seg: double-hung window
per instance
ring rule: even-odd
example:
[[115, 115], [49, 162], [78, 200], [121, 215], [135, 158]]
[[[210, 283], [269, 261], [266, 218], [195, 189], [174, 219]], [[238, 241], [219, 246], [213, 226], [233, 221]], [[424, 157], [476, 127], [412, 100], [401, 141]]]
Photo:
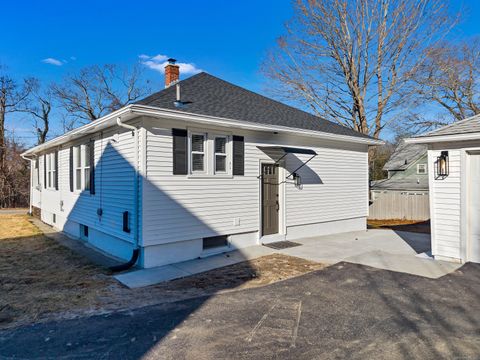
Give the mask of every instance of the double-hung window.
[[91, 167], [90, 160], [90, 146], [86, 145], [83, 145], [84, 150], [83, 157], [83, 165], [84, 189], [86, 190], [90, 190], [90, 165]]
[[74, 168], [75, 170], [74, 175], [75, 179], [74, 182], [76, 191], [90, 190], [90, 173], [91, 169], [90, 158], [90, 147], [87, 145], [80, 145], [75, 147], [74, 148]]
[[75, 190], [80, 191], [82, 190], [82, 146], [76, 146], [74, 149], [74, 158], [75, 178]]
[[189, 173], [193, 176], [207, 177], [214, 176], [230, 176], [232, 167], [232, 149], [231, 136], [224, 133], [212, 131], [213, 132], [204, 132], [200, 129], [189, 132]]
[[425, 164], [417, 164], [417, 174], [427, 174], [427, 165]]
[[46, 176], [47, 181], [47, 185], [46, 187], [50, 189], [55, 189], [56, 187], [56, 158], [55, 160], [56, 153], [51, 153], [46, 155], [46, 164], [47, 178]]
[[226, 136], [216, 136], [214, 140], [214, 155], [215, 169], [215, 173], [223, 174], [227, 173], [227, 144], [228, 140]]
[[195, 133], [191, 135], [191, 157], [190, 155], [191, 163], [191, 173], [204, 173], [206, 170], [205, 162], [206, 138], [206, 134], [201, 134]]

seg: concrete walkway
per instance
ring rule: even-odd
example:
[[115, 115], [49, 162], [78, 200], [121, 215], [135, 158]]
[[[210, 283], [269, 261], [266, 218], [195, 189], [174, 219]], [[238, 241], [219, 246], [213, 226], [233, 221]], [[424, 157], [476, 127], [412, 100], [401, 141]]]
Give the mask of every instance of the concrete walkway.
[[135, 270], [120, 274], [115, 276], [116, 279], [125, 285], [130, 288], [137, 288], [156, 284], [162, 282], [197, 274], [218, 268], [227, 266], [268, 255], [275, 253], [275, 250], [262, 246], [252, 246], [243, 249], [215, 255], [203, 258], [191, 260], [173, 264], [152, 268]]
[[254, 246], [230, 252], [155, 268], [135, 270], [114, 276], [115, 278], [130, 288], [141, 287], [192, 275], [267, 255], [277, 253], [293, 256], [325, 264], [333, 264], [344, 261], [402, 273], [406, 273], [431, 278], [439, 278], [459, 268], [463, 264], [435, 261], [424, 254], [430, 250], [430, 236], [425, 234], [402, 232], [397, 232], [390, 230], [369, 230], [294, 240], [303, 245], [281, 250], [275, 250], [262, 246]]
[[459, 268], [462, 264], [439, 261], [429, 258], [424, 254], [430, 251], [430, 234], [403, 232], [397, 232], [390, 230], [371, 230], [302, 239], [294, 241], [302, 244], [302, 246], [277, 251], [281, 253], [327, 264], [332, 264], [343, 261], [369, 266], [381, 269], [411, 274], [431, 278], [439, 278]]
[[0, 209], [0, 215], [23, 215], [28, 213], [29, 209], [27, 208], [17, 208], [15, 209]]

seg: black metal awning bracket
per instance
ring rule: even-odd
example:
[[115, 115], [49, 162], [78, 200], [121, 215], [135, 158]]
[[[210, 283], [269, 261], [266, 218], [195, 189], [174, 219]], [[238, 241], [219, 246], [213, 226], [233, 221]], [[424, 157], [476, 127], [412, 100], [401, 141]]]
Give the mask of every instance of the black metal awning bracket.
[[286, 180], [287, 179], [293, 176], [293, 174], [294, 174], [298, 171], [308, 163], [315, 157], [318, 155], [316, 154], [315, 154], [312, 156], [305, 162], [300, 166], [294, 170], [295, 171], [290, 172], [290, 174], [286, 176]]

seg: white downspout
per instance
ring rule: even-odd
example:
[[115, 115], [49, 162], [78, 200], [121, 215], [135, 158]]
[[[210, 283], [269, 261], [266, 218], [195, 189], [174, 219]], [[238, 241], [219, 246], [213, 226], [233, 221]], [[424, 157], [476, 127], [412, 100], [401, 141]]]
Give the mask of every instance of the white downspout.
[[138, 250], [139, 248], [139, 154], [138, 150], [139, 144], [138, 128], [134, 126], [126, 124], [121, 122], [121, 118], [120, 115], [117, 119], [117, 125], [124, 128], [128, 129], [132, 131], [134, 136], [134, 169], [135, 173], [134, 184], [134, 211], [135, 215], [134, 220], [134, 235], [135, 249]]

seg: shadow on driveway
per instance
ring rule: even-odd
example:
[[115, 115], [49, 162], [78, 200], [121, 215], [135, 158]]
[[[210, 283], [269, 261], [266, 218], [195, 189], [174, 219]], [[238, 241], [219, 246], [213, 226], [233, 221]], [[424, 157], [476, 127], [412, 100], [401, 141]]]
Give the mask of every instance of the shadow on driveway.
[[118, 358], [139, 359], [199, 359], [225, 358], [248, 359], [289, 358], [312, 359], [350, 358], [357, 359], [401, 359], [478, 358], [480, 350], [480, 264], [468, 264], [453, 273], [438, 279], [430, 279], [348, 263], [339, 263], [323, 270], [260, 288], [148, 307], [129, 312], [36, 325], [0, 333], [0, 355], [4, 357], [39, 358], [61, 357], [114, 359]]

